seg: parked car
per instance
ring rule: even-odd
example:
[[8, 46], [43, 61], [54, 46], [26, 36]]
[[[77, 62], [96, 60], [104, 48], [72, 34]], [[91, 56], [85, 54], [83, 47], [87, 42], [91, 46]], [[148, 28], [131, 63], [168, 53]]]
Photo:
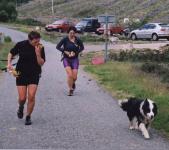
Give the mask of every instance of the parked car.
[[151, 40], [156, 41], [160, 39], [165, 39], [169, 40], [169, 25], [164, 23], [149, 23], [144, 25], [138, 29], [131, 31], [129, 37], [130, 38], [133, 40], [140, 39], [153, 39]]
[[[124, 34], [125, 36], [124, 29], [123, 27], [119, 25], [115, 25], [109, 24], [108, 27], [108, 33], [109, 31], [110, 35], [117, 34]], [[102, 24], [100, 28], [97, 29], [97, 34], [101, 35], [102, 34], [103, 34], [106, 27], [105, 28], [105, 24]]]
[[81, 33], [86, 32], [97, 32], [97, 28], [101, 27], [100, 26], [100, 23], [99, 23], [97, 18], [86, 18], [82, 19], [79, 23], [77, 23], [75, 27], [76, 27], [77, 31], [77, 32]]
[[67, 32], [70, 27], [70, 26], [74, 26], [74, 25], [71, 21], [67, 20], [58, 20], [53, 23], [48, 25], [47, 24], [45, 28], [47, 32], [48, 31], [54, 31], [63, 32]]

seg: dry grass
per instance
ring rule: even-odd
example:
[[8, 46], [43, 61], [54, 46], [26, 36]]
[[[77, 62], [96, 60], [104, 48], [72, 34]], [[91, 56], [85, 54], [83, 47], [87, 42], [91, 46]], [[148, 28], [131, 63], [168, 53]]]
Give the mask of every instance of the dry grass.
[[[140, 18], [142, 19], [148, 16], [149, 16], [150, 20], [153, 21], [168, 21], [168, 18], [165, 16], [168, 16], [168, 8], [169, 0], [159, 0], [161, 1], [153, 0], [154, 1], [146, 0], [142, 1], [138, 0], [105, 0], [94, 0], [90, 1], [78, 0], [66, 0], [68, 1], [60, 0], [54, 0], [54, 11], [56, 16], [65, 16], [70, 18], [73, 17], [79, 18], [89, 16], [96, 16], [100, 14], [104, 14], [106, 12], [110, 14], [116, 14], [118, 18], [123, 19], [124, 17], [135, 18]], [[19, 16], [38, 17], [51, 16], [51, 1], [41, 0], [42, 1], [37, 0], [33, 0], [32, 2], [19, 8]]]

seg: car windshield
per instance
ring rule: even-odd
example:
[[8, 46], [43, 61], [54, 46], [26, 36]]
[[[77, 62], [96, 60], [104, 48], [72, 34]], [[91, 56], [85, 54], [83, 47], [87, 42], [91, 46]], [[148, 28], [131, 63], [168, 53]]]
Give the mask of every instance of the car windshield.
[[[116, 24], [108, 23], [108, 27], [112, 27], [117, 26]], [[101, 28], [105, 27], [107, 25], [103, 23], [103, 24], [100, 25]]]
[[146, 24], [139, 28], [140, 30], [144, 29], [148, 29], [149, 25], [150, 24]]
[[59, 21], [55, 21], [54, 23], [51, 24], [62, 24], [66, 21], [62, 20], [57, 20]]
[[164, 27], [168, 27], [169, 29], [169, 25], [164, 23], [160, 23], [162, 24], [159, 24], [159, 26]]
[[86, 26], [88, 22], [87, 20], [83, 20], [81, 21], [76, 25], [82, 26]]

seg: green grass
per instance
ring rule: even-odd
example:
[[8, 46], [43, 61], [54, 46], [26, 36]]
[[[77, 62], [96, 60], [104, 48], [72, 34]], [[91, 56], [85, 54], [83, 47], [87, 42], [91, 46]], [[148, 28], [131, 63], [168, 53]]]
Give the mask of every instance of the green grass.
[[118, 99], [125, 98], [130, 96], [134, 96], [144, 98], [149, 98], [154, 100], [157, 104], [159, 108], [158, 114], [153, 124], [154, 128], [156, 128], [169, 137], [169, 98], [168, 85], [161, 83], [159, 78], [156, 76], [150, 75], [143, 72], [139, 70], [140, 63], [135, 64], [128, 62], [109, 62], [105, 64], [97, 66], [93, 65], [91, 65], [90, 61], [93, 55], [94, 54], [88, 54], [82, 58], [82, 64], [85, 65], [84, 70], [92, 74], [95, 79], [96, 77], [96, 79], [100, 85], [107, 89], [112, 95], [114, 97]]
[[[7, 58], [7, 54], [8, 56], [9, 51], [13, 46], [14, 44], [12, 42], [8, 43], [0, 44], [0, 60], [6, 60]], [[6, 66], [7, 62], [5, 61], [0, 61], [0, 68], [4, 68]]]
[[86, 43], [101, 43], [105, 42], [105, 39], [101, 36], [96, 36], [92, 35], [89, 33], [90, 34], [83, 35], [79, 35], [80, 39]]

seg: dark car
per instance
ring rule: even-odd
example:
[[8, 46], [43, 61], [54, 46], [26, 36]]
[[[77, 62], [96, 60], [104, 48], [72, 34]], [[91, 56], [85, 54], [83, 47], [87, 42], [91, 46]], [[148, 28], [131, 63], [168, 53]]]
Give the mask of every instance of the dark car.
[[101, 27], [100, 26], [100, 23], [99, 23], [97, 18], [86, 18], [82, 19], [79, 23], [77, 23], [75, 27], [76, 27], [77, 31], [77, 32], [81, 33], [86, 32], [93, 32], [97, 33], [97, 28]]
[[48, 31], [54, 31], [63, 32], [67, 32], [70, 27], [70, 26], [74, 26], [74, 25], [71, 21], [67, 20], [58, 20], [53, 23], [48, 25], [47, 24], [45, 28], [47, 32]]

